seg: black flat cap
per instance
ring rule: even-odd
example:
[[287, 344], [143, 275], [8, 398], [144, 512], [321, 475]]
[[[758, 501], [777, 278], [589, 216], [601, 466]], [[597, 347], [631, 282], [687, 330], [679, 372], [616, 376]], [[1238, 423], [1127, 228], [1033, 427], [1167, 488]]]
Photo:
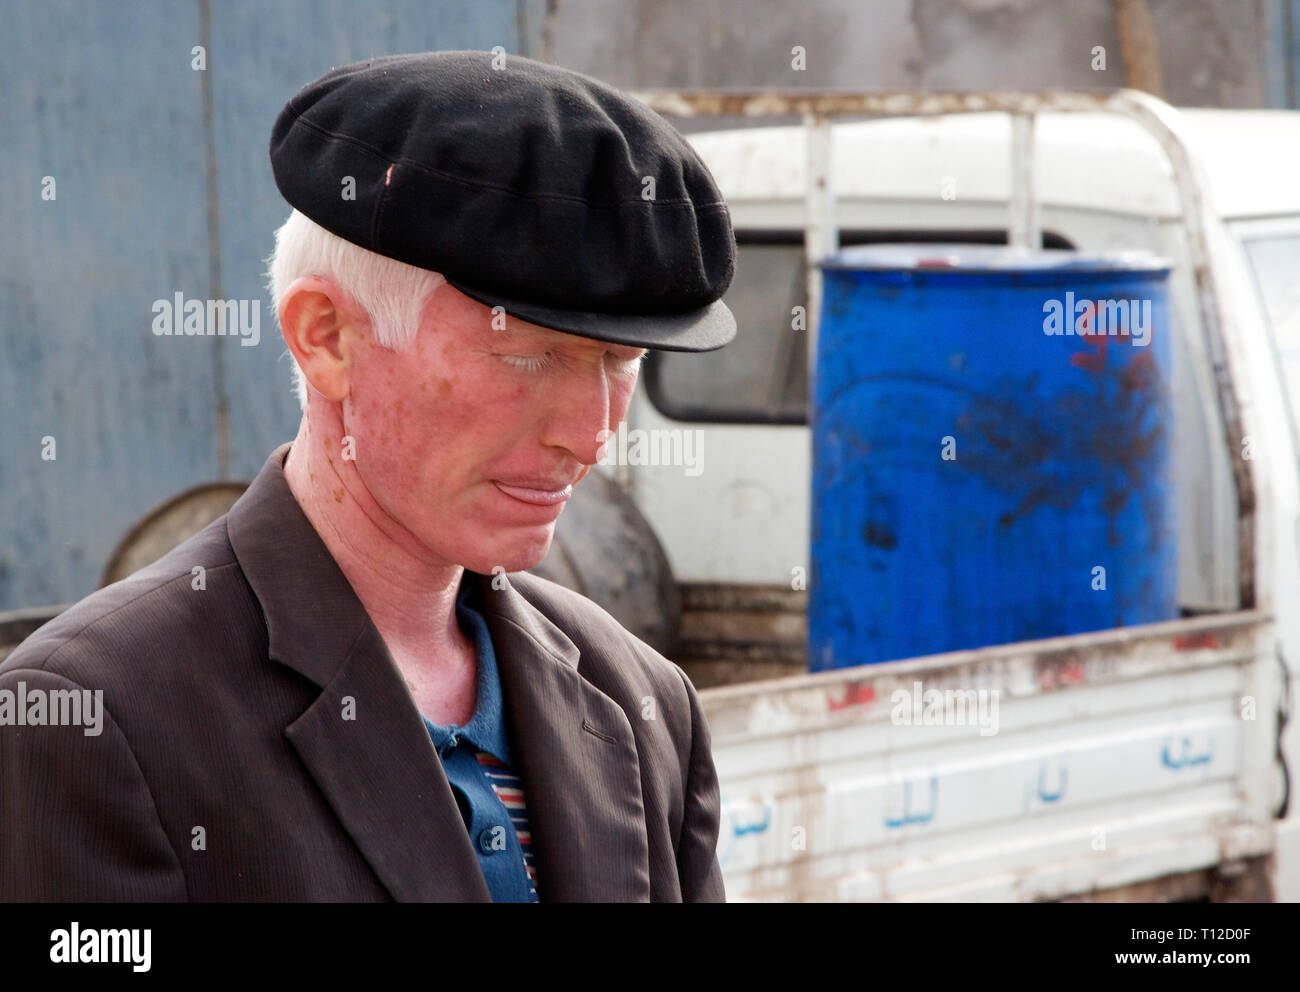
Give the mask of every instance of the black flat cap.
[[[590, 77], [521, 57], [466, 50], [387, 56], [336, 69], [294, 95], [275, 122], [269, 149], [275, 180], [286, 201], [325, 229], [373, 252], [441, 273], [458, 291], [528, 322], [598, 340], [669, 351], [707, 351], [726, 345], [736, 335], [735, 319], [720, 299], [734, 277], [735, 241], [727, 208], [705, 164], [680, 134], [647, 106]], [[353, 179], [355, 198], [344, 198], [347, 176]]]

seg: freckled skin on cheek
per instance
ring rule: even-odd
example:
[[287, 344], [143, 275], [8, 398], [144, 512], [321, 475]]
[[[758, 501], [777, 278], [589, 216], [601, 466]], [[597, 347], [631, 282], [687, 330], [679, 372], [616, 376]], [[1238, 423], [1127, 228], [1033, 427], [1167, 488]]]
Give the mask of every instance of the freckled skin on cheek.
[[[607, 401], [600, 394], [602, 348], [586, 349], [581, 360], [571, 357], [556, 371], [537, 373], [518, 370], [501, 361], [499, 339], [491, 338], [490, 310], [446, 287], [438, 288], [410, 351], [394, 352], [367, 342], [356, 349], [344, 412], [344, 430], [356, 439], [356, 474], [391, 523], [386, 529], [431, 557], [489, 574], [497, 565], [511, 572], [535, 566], [549, 549], [557, 513], [518, 502], [497, 489], [492, 479], [578, 478], [594, 458], [596, 433], [625, 412], [636, 378], [610, 376]], [[531, 334], [549, 334], [551, 342], [573, 341], [572, 337], [534, 328]], [[571, 399], [580, 393], [586, 399], [575, 409]]]

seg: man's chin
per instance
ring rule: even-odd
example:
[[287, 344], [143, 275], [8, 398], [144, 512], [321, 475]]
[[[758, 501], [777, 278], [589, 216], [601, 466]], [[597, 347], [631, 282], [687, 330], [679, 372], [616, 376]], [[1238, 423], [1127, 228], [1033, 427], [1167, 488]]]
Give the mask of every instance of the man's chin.
[[553, 527], [547, 526], [544, 535], [535, 536], [521, 536], [517, 542], [508, 547], [486, 555], [476, 555], [462, 563], [465, 568], [481, 574], [490, 575], [504, 571], [508, 573], [526, 571], [535, 567], [543, 561], [550, 549], [553, 538]]

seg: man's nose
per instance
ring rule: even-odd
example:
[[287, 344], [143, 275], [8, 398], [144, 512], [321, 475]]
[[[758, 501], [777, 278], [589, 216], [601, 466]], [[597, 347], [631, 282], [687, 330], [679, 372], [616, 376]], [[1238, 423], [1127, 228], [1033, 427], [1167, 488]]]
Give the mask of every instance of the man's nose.
[[599, 461], [610, 419], [610, 391], [607, 372], [602, 361], [593, 366], [585, 364], [557, 381], [549, 400], [549, 411], [542, 439], [545, 445], [565, 448], [584, 464], [591, 465]]

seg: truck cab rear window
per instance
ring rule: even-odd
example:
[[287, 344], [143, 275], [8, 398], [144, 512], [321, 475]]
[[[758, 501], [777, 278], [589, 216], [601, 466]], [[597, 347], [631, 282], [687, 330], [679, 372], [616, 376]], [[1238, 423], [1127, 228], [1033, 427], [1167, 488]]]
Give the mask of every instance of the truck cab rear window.
[[[738, 255], [734, 281], [724, 299], [737, 318], [738, 332], [734, 341], [718, 351], [695, 354], [650, 351], [645, 362], [644, 381], [649, 399], [663, 415], [677, 420], [697, 422], [807, 424], [808, 395], [806, 332], [791, 325], [795, 306], [806, 309], [804, 236], [802, 230], [737, 230]], [[853, 230], [839, 232], [841, 245], [919, 242], [988, 244], [1006, 244], [1006, 232], [998, 230], [883, 231]], [[1060, 236], [1044, 232], [1044, 248], [1073, 248], [1072, 244]]]

